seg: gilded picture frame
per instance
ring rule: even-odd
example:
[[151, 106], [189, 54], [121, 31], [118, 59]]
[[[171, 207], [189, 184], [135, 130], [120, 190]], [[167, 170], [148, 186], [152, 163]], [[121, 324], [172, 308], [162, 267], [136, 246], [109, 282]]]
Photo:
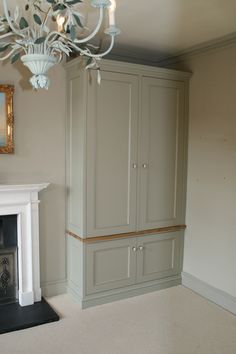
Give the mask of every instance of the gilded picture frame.
[[13, 138], [14, 126], [13, 103], [14, 86], [10, 85], [0, 85], [0, 154], [10, 154], [14, 153], [14, 143]]

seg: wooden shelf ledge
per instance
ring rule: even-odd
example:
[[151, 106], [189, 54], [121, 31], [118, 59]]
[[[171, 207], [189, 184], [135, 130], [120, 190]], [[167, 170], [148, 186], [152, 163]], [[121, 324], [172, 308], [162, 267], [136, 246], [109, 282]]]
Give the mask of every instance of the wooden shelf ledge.
[[186, 229], [186, 225], [175, 225], [177, 226], [172, 226], [160, 228], [138, 231], [126, 233], [117, 234], [101, 236], [95, 236], [83, 238], [80, 236], [68, 230], [66, 232], [68, 236], [71, 236], [80, 241], [84, 243], [93, 243], [103, 241], [107, 241], [117, 239], [132, 237], [144, 236], [146, 235], [166, 233], [178, 231]]

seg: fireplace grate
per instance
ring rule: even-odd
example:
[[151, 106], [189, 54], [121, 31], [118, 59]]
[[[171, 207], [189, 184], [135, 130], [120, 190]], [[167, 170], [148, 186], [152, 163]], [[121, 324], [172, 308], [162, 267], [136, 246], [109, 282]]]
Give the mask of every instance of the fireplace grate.
[[0, 250], [0, 305], [8, 303], [17, 301], [18, 284], [17, 279], [17, 249], [7, 250], [3, 249], [5, 250]]
[[5, 305], [5, 304], [17, 301], [18, 295], [18, 273], [17, 250], [17, 216], [15, 215], [0, 216], [0, 305]]

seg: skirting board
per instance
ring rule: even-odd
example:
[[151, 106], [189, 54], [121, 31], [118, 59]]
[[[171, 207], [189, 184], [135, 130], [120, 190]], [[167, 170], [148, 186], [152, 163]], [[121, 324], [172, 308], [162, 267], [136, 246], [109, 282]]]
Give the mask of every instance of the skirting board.
[[42, 288], [42, 295], [46, 297], [49, 297], [59, 295], [65, 293], [66, 293], [67, 282], [65, 278], [64, 280], [55, 281], [47, 282], [43, 282], [41, 286]]
[[141, 284], [118, 289], [106, 292], [99, 293], [92, 295], [86, 296], [85, 298], [81, 298], [81, 297], [74, 287], [68, 286], [68, 292], [80, 305], [83, 310], [89, 307], [100, 305], [136, 296], [155, 291], [163, 289], [174, 286], [181, 285], [181, 277], [182, 276], [178, 275], [155, 281], [143, 283]]
[[192, 290], [207, 299], [211, 301], [234, 314], [236, 314], [236, 297], [232, 296], [229, 294], [206, 283], [193, 276], [192, 275], [185, 272], [182, 272], [182, 285]]

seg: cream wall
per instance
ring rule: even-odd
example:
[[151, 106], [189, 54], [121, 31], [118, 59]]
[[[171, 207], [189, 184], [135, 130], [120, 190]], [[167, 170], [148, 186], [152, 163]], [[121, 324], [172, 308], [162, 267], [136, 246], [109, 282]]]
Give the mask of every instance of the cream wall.
[[27, 78], [23, 80], [22, 75], [15, 66], [9, 64], [0, 66], [0, 84], [9, 83], [15, 85], [14, 105], [15, 121], [15, 155], [0, 155], [0, 183], [22, 183], [51, 182], [50, 186], [47, 191], [41, 193], [40, 214], [40, 247], [41, 269], [41, 278], [43, 287], [46, 287], [47, 293], [54, 293], [63, 291], [65, 276], [65, 167], [65, 75], [64, 70], [61, 66], [51, 69], [50, 73], [51, 81], [51, 85], [48, 91], [43, 91], [35, 92], [30, 89], [27, 83], [29, 75], [26, 71]]
[[[230, 47], [222, 50], [196, 56], [175, 65], [175, 67], [193, 72], [190, 87], [190, 116], [189, 139], [187, 210], [186, 222], [187, 226], [184, 257], [184, 271], [207, 283], [236, 297], [236, 219], [235, 215], [236, 207], [236, 47]], [[52, 80], [49, 91], [32, 92], [22, 79], [22, 74], [9, 64], [0, 66], [0, 82], [14, 84], [16, 89], [14, 102], [15, 118], [15, 155], [0, 155], [0, 183], [18, 183], [51, 182], [49, 189], [41, 194], [40, 215], [41, 276], [44, 287], [47, 286], [48, 293], [55, 293], [64, 289], [65, 271], [65, 116], [65, 73], [61, 66], [51, 69], [50, 76]]]
[[187, 212], [186, 219], [187, 229], [185, 241], [184, 264], [184, 271], [205, 282], [236, 297], [236, 46], [195, 56], [175, 66], [180, 69], [193, 71], [190, 87], [190, 116], [189, 139], [188, 173]]

